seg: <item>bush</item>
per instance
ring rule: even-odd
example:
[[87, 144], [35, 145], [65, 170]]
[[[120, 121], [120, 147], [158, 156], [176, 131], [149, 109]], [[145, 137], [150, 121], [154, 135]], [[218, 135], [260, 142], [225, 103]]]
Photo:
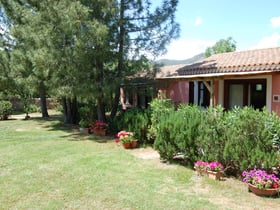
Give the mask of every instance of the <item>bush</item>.
[[164, 114], [170, 113], [168, 112], [174, 111], [174, 106], [171, 100], [165, 99], [160, 99], [162, 100], [156, 99], [154, 99], [150, 104], [150, 108], [149, 106], [150, 112], [150, 118], [151, 124], [148, 130], [147, 137], [152, 143], [154, 141], [157, 135], [157, 133], [159, 129], [159, 122], [163, 121], [160, 119], [166, 115]]
[[122, 130], [126, 130], [134, 133], [134, 135], [139, 141], [140, 142], [146, 142], [146, 138], [148, 130], [148, 128], [150, 125], [150, 118], [149, 109], [145, 110], [143, 110], [138, 108], [134, 108], [124, 111], [121, 115], [117, 116], [113, 124], [114, 124], [115, 132], [121, 131]]
[[8, 101], [0, 101], [0, 120], [7, 120], [10, 114], [11, 115], [12, 113], [12, 103]]
[[198, 149], [196, 143], [199, 133], [199, 126], [203, 121], [203, 112], [195, 106], [180, 106], [177, 111], [174, 110], [167, 112], [159, 118], [158, 126], [155, 144], [155, 147], [159, 152], [162, 158], [169, 160], [173, 160], [175, 156], [179, 155], [184, 161], [193, 162], [198, 159]]
[[211, 161], [216, 160], [224, 164], [223, 157], [223, 149], [226, 141], [226, 137], [225, 135], [227, 130], [227, 126], [225, 125], [223, 108], [221, 106], [217, 106], [217, 107], [205, 109], [202, 114], [202, 121], [199, 125], [198, 132], [199, 132], [197, 137], [196, 146], [198, 150], [198, 158], [207, 161]]
[[[219, 107], [204, 109], [194, 106], [181, 105], [178, 110], [161, 108], [153, 110], [152, 115], [152, 128], [154, 128], [156, 134], [154, 147], [159, 151], [161, 158], [173, 161], [176, 156], [180, 155], [180, 157], [185, 163], [192, 164], [199, 159], [206, 161], [219, 161], [226, 167], [224, 171], [236, 175], [240, 174], [244, 170], [255, 168], [269, 169], [277, 164], [277, 159], [279, 162], [280, 134], [280, 118], [273, 113], [270, 113], [266, 110], [261, 111], [248, 107], [242, 109], [238, 108], [225, 112]], [[162, 106], [157, 104], [157, 108]]]
[[30, 104], [28, 108], [28, 113], [32, 113], [41, 112], [41, 108], [34, 104]]
[[227, 140], [224, 146], [223, 157], [228, 167], [235, 168], [238, 173], [240, 173], [244, 170], [255, 168], [264, 169], [268, 169], [277, 164], [277, 157], [279, 154], [275, 151], [273, 143], [273, 139], [279, 139], [279, 131], [274, 128], [279, 127], [280, 123], [279, 118], [274, 114], [269, 113], [267, 110], [259, 111], [249, 107], [246, 107], [242, 109], [235, 109], [227, 113], [225, 124], [227, 128], [225, 135]]

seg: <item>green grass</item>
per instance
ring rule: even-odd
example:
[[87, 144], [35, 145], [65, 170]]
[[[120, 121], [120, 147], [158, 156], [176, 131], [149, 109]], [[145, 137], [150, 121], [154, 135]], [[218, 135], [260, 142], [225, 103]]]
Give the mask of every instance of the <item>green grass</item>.
[[63, 125], [58, 118], [53, 117], [48, 120], [33, 117], [29, 120], [18, 120], [0, 121], [0, 209], [154, 209], [261, 209], [277, 209], [280, 205], [280, 198], [264, 198], [258, 197], [248, 192], [246, 186], [240, 181], [233, 179], [227, 179], [219, 182], [205, 178], [197, 177], [191, 169], [175, 165], [166, 165], [154, 160], [145, 160], [134, 156], [132, 150], [126, 150], [119, 146], [109, 137], [101, 138], [93, 135], [87, 136], [80, 133], [76, 129]]

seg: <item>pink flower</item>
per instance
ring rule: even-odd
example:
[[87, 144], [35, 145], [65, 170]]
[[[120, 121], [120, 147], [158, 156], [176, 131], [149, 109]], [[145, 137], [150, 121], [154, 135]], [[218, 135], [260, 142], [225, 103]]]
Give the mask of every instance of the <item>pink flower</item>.
[[256, 186], [261, 189], [266, 188], [278, 188], [279, 186], [279, 180], [276, 176], [275, 174], [269, 174], [264, 170], [257, 170], [255, 169], [248, 172], [246, 171], [243, 172], [242, 175], [244, 177], [243, 181], [247, 183], [250, 183]]
[[208, 163], [206, 162], [204, 162], [200, 160], [199, 160], [195, 163], [194, 167], [198, 169], [203, 170], [205, 169]]
[[217, 171], [215, 172], [220, 171], [224, 170], [224, 168], [222, 164], [218, 162], [211, 162], [207, 165], [207, 169], [211, 171]]

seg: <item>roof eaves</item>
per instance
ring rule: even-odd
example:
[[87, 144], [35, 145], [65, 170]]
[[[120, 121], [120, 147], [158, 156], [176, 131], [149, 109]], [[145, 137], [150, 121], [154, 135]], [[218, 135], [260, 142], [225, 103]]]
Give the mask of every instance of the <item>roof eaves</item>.
[[249, 75], [264, 74], [274, 72], [276, 71], [267, 70], [265, 71], [259, 71], [241, 72], [230, 72], [212, 73], [199, 74], [187, 75], [182, 75], [170, 77], [166, 77], [156, 78], [157, 80], [172, 79], [185, 79], [202, 78], [220, 77], [231, 76], [240, 76]]

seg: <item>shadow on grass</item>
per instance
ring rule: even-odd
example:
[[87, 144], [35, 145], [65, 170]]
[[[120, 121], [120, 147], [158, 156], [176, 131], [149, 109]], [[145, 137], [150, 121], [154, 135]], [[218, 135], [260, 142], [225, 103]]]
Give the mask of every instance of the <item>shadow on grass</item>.
[[20, 115], [13, 115], [16, 117], [11, 119], [12, 120], [16, 120], [14, 119], [25, 121], [33, 121], [37, 123], [43, 128], [45, 128], [50, 131], [62, 131], [66, 133], [65, 135], [61, 135], [60, 138], [67, 139], [70, 141], [83, 141], [88, 140], [93, 141], [99, 143], [106, 143], [113, 142], [115, 138], [113, 135], [100, 136], [98, 135], [92, 134], [88, 134], [83, 131], [80, 131], [78, 125], [69, 124], [65, 124], [63, 119], [63, 115], [61, 114], [53, 114], [49, 116], [51, 117], [44, 118], [40, 116], [32, 116], [25, 120], [22, 114]]
[[26, 121], [33, 121], [37, 123], [43, 128], [45, 128], [51, 131], [63, 131], [68, 133], [70, 134], [79, 132], [78, 131], [78, 125], [70, 124], [65, 124], [63, 119], [63, 115], [61, 114], [53, 114], [48, 117], [34, 116], [29, 117], [31, 118], [26, 119], [21, 115], [14, 115], [14, 117], [10, 119], [13, 120], [17, 120]]

